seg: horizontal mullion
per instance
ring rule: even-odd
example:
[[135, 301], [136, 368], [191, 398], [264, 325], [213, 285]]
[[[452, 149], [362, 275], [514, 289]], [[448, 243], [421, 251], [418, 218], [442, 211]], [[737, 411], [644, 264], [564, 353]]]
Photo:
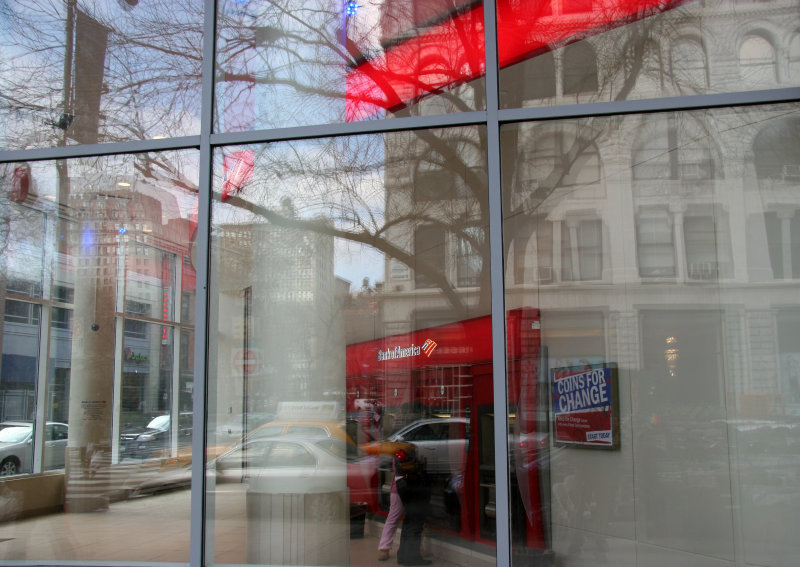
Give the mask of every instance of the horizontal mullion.
[[584, 117], [647, 113], [684, 110], [696, 110], [708, 108], [731, 107], [750, 105], [783, 103], [800, 101], [800, 88], [789, 88], [731, 93], [710, 94], [635, 100], [601, 102], [499, 110], [499, 122], [504, 123], [526, 121], [549, 120]]
[[200, 147], [200, 135], [182, 137], [146, 140], [137, 140], [121, 142], [64, 146], [19, 150], [0, 151], [0, 162], [36, 161], [124, 154], [135, 153], [154, 152], [167, 150], [196, 149]]

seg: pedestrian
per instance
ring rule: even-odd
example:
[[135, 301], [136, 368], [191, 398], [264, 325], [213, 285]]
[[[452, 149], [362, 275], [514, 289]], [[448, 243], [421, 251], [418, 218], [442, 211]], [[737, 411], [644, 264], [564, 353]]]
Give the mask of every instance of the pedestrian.
[[421, 553], [423, 528], [427, 513], [430, 496], [430, 484], [425, 474], [425, 467], [422, 461], [404, 451], [398, 451], [395, 458], [398, 463], [397, 469], [400, 473], [397, 478], [397, 490], [405, 510], [397, 559], [399, 565], [408, 566], [415, 566], [430, 565], [432, 561], [424, 558]]
[[398, 469], [395, 464], [397, 457], [393, 457], [392, 462], [393, 477], [390, 492], [390, 504], [389, 511], [382, 532], [378, 549], [378, 561], [385, 561], [389, 559], [391, 550], [396, 532], [404, 513], [404, 509], [403, 504], [397, 489], [397, 485]]

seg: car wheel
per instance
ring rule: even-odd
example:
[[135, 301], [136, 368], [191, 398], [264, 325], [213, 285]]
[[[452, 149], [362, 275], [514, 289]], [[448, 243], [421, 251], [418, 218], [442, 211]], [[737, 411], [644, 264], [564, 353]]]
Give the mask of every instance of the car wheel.
[[8, 457], [0, 463], [0, 476], [6, 476], [18, 474], [20, 462], [16, 458], [12, 457]]

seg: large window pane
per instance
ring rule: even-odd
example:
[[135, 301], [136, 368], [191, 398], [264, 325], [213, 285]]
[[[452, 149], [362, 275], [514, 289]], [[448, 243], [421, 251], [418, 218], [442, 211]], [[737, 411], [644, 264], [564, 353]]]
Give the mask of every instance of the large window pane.
[[[191, 364], [192, 320], [184, 321], [180, 301], [193, 301], [195, 293], [192, 240], [196, 227], [196, 178], [185, 171], [197, 170], [196, 152], [172, 152], [35, 163], [30, 167], [31, 191], [18, 203], [12, 193], [0, 193], [3, 244], [0, 250], [3, 361], [0, 377], [0, 492], [3, 504], [0, 513], [1, 560], [15, 561], [188, 562], [193, 373]], [[162, 549], [145, 545], [119, 546], [111, 543], [129, 539], [156, 517], [161, 524], [157, 535], [166, 543]], [[0, 184], [8, 187], [20, 166], [2, 168]]]
[[[790, 565], [800, 550], [792, 526], [800, 513], [797, 440], [800, 423], [797, 353], [798, 299], [796, 217], [800, 199], [795, 173], [800, 153], [797, 105], [788, 105], [508, 125], [502, 131], [504, 230], [508, 264], [505, 296], [509, 319], [519, 321], [519, 333], [509, 332], [510, 500], [514, 565], [528, 565], [532, 556], [557, 565], [646, 566], [665, 563], [703, 565], [729, 564]], [[588, 147], [593, 147], [603, 174], [584, 186], [574, 187], [563, 173], [576, 166]], [[539, 141], [557, 131], [580, 131], [593, 145], [574, 137], [558, 163]], [[536, 186], [525, 182], [527, 171], [540, 170]], [[584, 278], [586, 269], [603, 277]]]
[[218, 53], [216, 63], [216, 130], [225, 132], [414, 115], [427, 115], [485, 109], [483, 2], [428, 0], [385, 0], [369, 2], [318, 0], [311, 1], [283, 0], [255, 1], [225, 0], [218, 3]]
[[713, 2], [664, 2], [660, 0], [497, 0], [498, 59], [500, 68], [500, 104], [504, 108], [646, 98], [766, 89], [798, 85], [798, 75], [784, 72], [797, 58], [794, 51], [782, 47], [800, 23], [796, 2], [787, 0], [765, 2], [756, 0]]
[[0, 103], [0, 149], [22, 149], [74, 144], [123, 141], [199, 134], [200, 82], [203, 11], [203, 0], [103, 0], [87, 1], [9, 0], [0, 4]]
[[[487, 194], [484, 133], [477, 127], [338, 138], [218, 150], [212, 234], [212, 310], [216, 337], [210, 355], [209, 446], [218, 456], [209, 462], [208, 525], [213, 534], [213, 558], [217, 563], [374, 565], [381, 546], [393, 560], [418, 561], [421, 541], [415, 535], [425, 523], [425, 552], [444, 562], [460, 555], [467, 564], [494, 564], [496, 492], [494, 470], [490, 299], [488, 283]], [[403, 536], [380, 536], [404, 504]], [[392, 488], [395, 473], [407, 475], [413, 491], [401, 495]], [[285, 543], [296, 534], [304, 534], [295, 546]], [[439, 183], [443, 179], [450, 181], [443, 195]]]

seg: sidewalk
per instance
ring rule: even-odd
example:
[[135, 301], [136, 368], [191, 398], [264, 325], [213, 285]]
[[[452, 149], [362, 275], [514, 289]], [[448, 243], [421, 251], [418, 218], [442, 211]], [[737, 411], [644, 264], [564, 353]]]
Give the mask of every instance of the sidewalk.
[[[56, 514], [0, 523], [0, 561], [87, 561], [133, 563], [139, 562], [158, 563], [189, 563], [189, 490], [185, 489], [112, 503], [107, 511], [81, 514]], [[242, 512], [245, 508], [243, 491], [225, 491], [216, 498], [215, 521], [209, 524], [209, 538], [213, 533], [215, 559], [207, 563], [242, 565], [246, 563], [246, 518]], [[435, 567], [492, 567], [495, 563], [494, 557], [458, 546], [426, 538], [424, 548], [426, 555], [433, 559]], [[368, 520], [363, 538], [351, 539], [349, 543], [349, 566], [397, 566], [396, 558], [397, 536], [391, 558], [385, 562], [377, 562], [377, 546], [382, 524]]]

